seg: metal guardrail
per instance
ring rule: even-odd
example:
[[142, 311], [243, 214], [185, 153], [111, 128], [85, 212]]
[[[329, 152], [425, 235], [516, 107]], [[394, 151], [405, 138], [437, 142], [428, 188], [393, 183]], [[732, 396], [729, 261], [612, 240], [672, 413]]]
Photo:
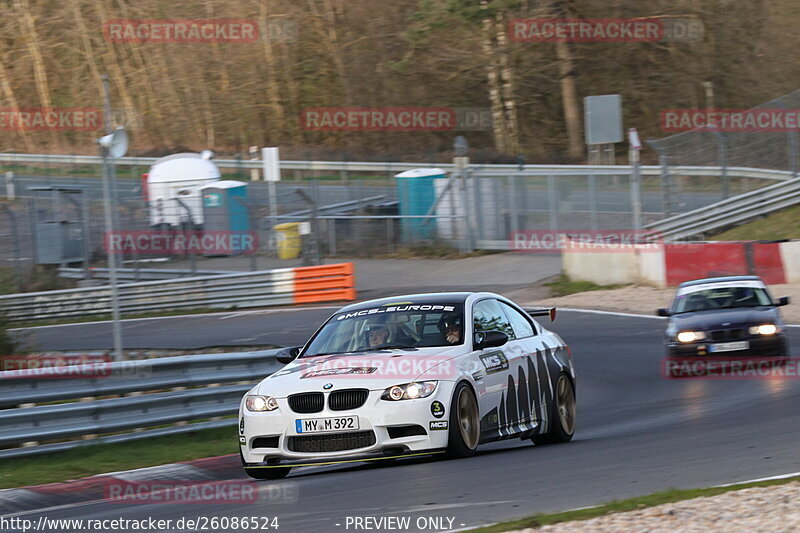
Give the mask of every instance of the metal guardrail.
[[[631, 173], [631, 166], [625, 165], [603, 166], [573, 165], [525, 165], [521, 167], [517, 164], [496, 164], [478, 165], [474, 164], [469, 168], [483, 176], [490, 177], [495, 171], [506, 177], [509, 174], [538, 176], [555, 175], [626, 175]], [[428, 163], [319, 161], [304, 161], [282, 160], [279, 167], [283, 170], [345, 172], [365, 172], [377, 174], [391, 174], [418, 168], [436, 167], [448, 170], [453, 170], [453, 163]], [[778, 180], [786, 180], [794, 177], [792, 173], [787, 171], [742, 167], [684, 166], [669, 166], [669, 172], [674, 175], [693, 176], [698, 177], [721, 176], [724, 171], [729, 178], [744, 178]], [[102, 165], [102, 158], [98, 156], [0, 153], [0, 162], [26, 164], [36, 163], [86, 165]], [[262, 169], [263, 162], [259, 160], [213, 159], [218, 168]], [[158, 158], [153, 157], [125, 157], [115, 159], [115, 164], [125, 166], [151, 166]], [[660, 165], [641, 166], [641, 173], [645, 176], [661, 176], [663, 169]]]
[[[274, 357], [276, 350], [205, 355], [194, 355], [123, 362], [86, 364], [45, 370], [0, 371], [0, 408], [0, 452], [0, 458], [55, 452], [89, 444], [135, 440], [216, 427], [236, 426], [236, 418], [215, 419], [235, 415], [241, 399], [253, 384], [283, 367]], [[96, 399], [110, 395], [124, 395], [118, 398]], [[64, 402], [51, 405], [35, 405], [46, 402]], [[158, 427], [177, 423], [181, 425], [166, 427]]]
[[[203, 276], [213, 276], [234, 273], [230, 271], [200, 270], [192, 271], [188, 269], [128, 268], [116, 268], [117, 279], [122, 280], [141, 281], [164, 280], [179, 278]], [[58, 270], [59, 277], [71, 279], [84, 279], [84, 269], [80, 268], [66, 267], [61, 266]], [[89, 269], [91, 279], [105, 280], [109, 278], [109, 269], [93, 267]]]
[[647, 229], [652, 231], [653, 236], [669, 241], [691, 237], [726, 228], [800, 203], [800, 178], [795, 178], [721, 201], [702, 208], [665, 219], [646, 225]]
[[[352, 264], [346, 263], [337, 265], [325, 265], [317, 267], [291, 268], [156, 281], [118, 284], [120, 310], [124, 313], [199, 307], [204, 308], [244, 308], [324, 301], [346, 300], [355, 298]], [[16, 294], [0, 296], [0, 309], [9, 321], [15, 322], [107, 314], [111, 313], [111, 297], [110, 286], [95, 287]]]

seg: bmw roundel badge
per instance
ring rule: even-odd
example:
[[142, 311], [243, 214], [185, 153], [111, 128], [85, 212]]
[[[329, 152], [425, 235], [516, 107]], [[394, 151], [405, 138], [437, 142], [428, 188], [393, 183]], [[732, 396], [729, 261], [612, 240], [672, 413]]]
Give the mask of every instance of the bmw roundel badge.
[[329, 390], [329, 389], [333, 388], [333, 384], [331, 383], [327, 383], [323, 385], [323, 389], [325, 390]]

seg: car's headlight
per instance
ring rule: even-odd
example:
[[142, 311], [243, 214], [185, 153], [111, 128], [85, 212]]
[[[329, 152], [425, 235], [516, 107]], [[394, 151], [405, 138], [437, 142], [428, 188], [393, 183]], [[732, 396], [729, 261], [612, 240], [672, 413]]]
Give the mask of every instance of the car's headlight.
[[705, 333], [701, 331], [685, 331], [678, 333], [677, 340], [683, 343], [687, 343], [704, 340], [706, 337]]
[[764, 324], [762, 325], [750, 327], [749, 332], [752, 335], [773, 335], [779, 331], [778, 327], [774, 324]]
[[276, 399], [270, 396], [248, 395], [245, 403], [247, 410], [254, 412], [272, 411], [278, 409], [278, 403]]
[[435, 391], [438, 381], [424, 381], [422, 382], [414, 382], [393, 386], [385, 390], [381, 397], [382, 399], [395, 401], [402, 400], [424, 398], [429, 396]]

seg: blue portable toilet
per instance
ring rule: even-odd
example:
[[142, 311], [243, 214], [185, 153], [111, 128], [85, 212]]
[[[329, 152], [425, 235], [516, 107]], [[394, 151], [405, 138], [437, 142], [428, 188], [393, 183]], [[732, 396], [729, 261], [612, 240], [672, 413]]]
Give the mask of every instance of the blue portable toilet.
[[[407, 171], [395, 175], [398, 202], [400, 215], [427, 215], [436, 201], [435, 179], [447, 179], [447, 173], [441, 168], [421, 168]], [[436, 221], [429, 218], [426, 225], [424, 218], [401, 219], [401, 234], [403, 242], [408, 242], [433, 238], [436, 233]]]
[[[208, 185], [201, 187], [204, 217], [203, 232], [228, 232], [238, 234], [247, 234], [251, 231], [247, 202], [248, 196], [246, 183], [232, 180], [220, 180]], [[233, 255], [247, 251], [243, 249], [231, 249], [229, 255]], [[239, 239], [232, 241], [234, 243], [246, 242]]]

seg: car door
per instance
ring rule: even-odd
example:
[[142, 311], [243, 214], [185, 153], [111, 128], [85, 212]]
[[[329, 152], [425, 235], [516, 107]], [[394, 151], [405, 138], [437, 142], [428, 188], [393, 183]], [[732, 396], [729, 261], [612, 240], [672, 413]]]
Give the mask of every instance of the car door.
[[545, 346], [537, 324], [519, 309], [506, 302], [500, 301], [500, 306], [505, 313], [515, 333], [515, 338], [521, 354], [516, 360], [518, 366], [509, 369], [511, 376], [516, 377], [518, 400], [518, 408], [520, 412], [520, 417], [517, 425], [520, 431], [531, 430], [547, 418], [547, 407], [552, 399], [552, 393], [546, 358], [551, 347]]
[[523, 406], [528, 406], [526, 386], [525, 391], [526, 398], [522, 398], [517, 379], [517, 369], [526, 354], [525, 344], [516, 340], [514, 330], [498, 300], [493, 298], [487, 298], [475, 302], [473, 309], [473, 332], [490, 331], [501, 331], [509, 335], [509, 341], [504, 346], [481, 349], [474, 352], [480, 366], [472, 376], [483, 393], [480, 400], [482, 417], [481, 422], [482, 439], [487, 440], [495, 440], [515, 433], [518, 422], [531, 414], [520, 408], [520, 398]]

